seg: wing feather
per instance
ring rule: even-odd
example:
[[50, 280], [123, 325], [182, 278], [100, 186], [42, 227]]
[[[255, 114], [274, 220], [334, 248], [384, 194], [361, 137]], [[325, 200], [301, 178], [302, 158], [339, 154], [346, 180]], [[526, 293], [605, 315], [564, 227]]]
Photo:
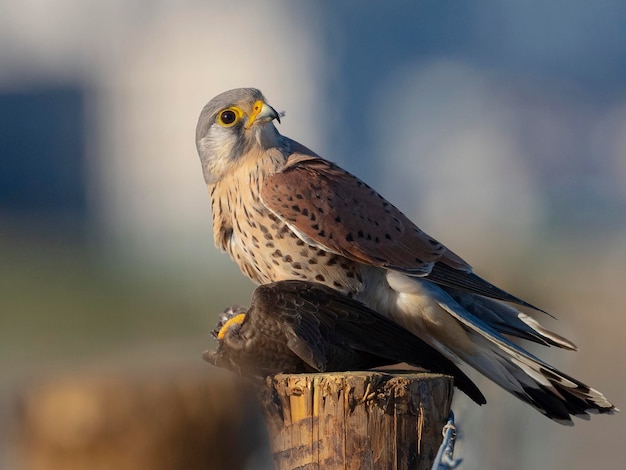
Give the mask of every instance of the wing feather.
[[429, 345], [399, 325], [367, 307], [363, 304], [321, 284], [292, 280], [258, 286], [253, 297], [253, 304], [263, 305], [259, 310], [276, 319], [271, 323], [280, 325], [288, 341], [289, 348], [304, 361], [316, 370], [325, 371], [328, 364], [328, 356], [333, 348], [343, 349], [345, 353], [357, 354], [366, 353], [381, 358], [388, 358], [390, 363], [407, 362], [434, 372], [454, 376], [456, 386], [479, 404], [485, 403], [485, 398], [476, 386], [455, 364]]
[[293, 153], [289, 158], [284, 169], [266, 178], [261, 191], [261, 197], [264, 204], [308, 243], [323, 247], [329, 251], [363, 263], [399, 271], [416, 276], [424, 276], [431, 272], [434, 262], [441, 262], [461, 271], [470, 272], [471, 268], [467, 263], [436, 240], [424, 233], [400, 211], [365, 183], [332, 163], [317, 157]]

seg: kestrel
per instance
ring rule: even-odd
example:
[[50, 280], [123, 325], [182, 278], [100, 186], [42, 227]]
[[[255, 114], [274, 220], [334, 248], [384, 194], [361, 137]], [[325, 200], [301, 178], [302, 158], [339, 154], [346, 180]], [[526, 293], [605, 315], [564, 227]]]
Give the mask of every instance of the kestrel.
[[272, 122], [280, 116], [267, 102], [259, 89], [245, 88], [225, 92], [212, 99], [201, 112], [196, 131], [196, 144], [212, 203], [214, 238], [217, 246], [228, 253], [246, 275], [259, 285], [289, 279], [319, 282], [360, 301], [403, 326], [453, 361], [465, 362], [511, 393], [557, 422], [572, 425], [571, 415], [588, 419], [588, 413], [612, 413], [617, 410], [601, 393], [552, 367], [507, 338], [513, 336], [539, 343], [573, 350], [577, 347], [566, 339], [544, 328], [534, 319], [511, 305], [517, 305], [543, 312], [536, 307], [496, 287], [473, 273], [469, 264], [442, 244], [422, 231], [401, 212], [361, 180], [291, 139], [280, 134]]
[[370, 309], [363, 304], [321, 284], [294, 280], [261, 285], [254, 291], [249, 309], [231, 306], [220, 316], [218, 325], [213, 333], [218, 342], [217, 350], [205, 352], [204, 357], [210, 363], [233, 370], [247, 376], [267, 376], [279, 373], [330, 372], [366, 369], [403, 362], [434, 372], [452, 376], [456, 386], [479, 405], [487, 402], [476, 386], [455, 364], [433, 348], [396, 323]]

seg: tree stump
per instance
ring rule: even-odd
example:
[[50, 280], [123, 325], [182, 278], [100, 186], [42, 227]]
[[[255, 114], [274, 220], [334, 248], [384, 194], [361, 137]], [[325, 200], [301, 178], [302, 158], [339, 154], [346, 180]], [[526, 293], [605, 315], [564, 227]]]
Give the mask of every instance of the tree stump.
[[447, 376], [393, 370], [339, 373], [278, 375], [267, 379], [267, 387], [262, 403], [268, 427], [275, 466], [276, 470], [302, 469], [430, 469], [442, 439], [442, 429], [448, 417], [453, 393], [453, 379]]

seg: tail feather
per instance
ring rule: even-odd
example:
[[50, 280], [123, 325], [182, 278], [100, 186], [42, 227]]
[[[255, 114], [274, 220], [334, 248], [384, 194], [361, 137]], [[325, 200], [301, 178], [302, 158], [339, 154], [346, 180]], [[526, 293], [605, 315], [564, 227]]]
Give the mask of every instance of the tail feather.
[[512, 357], [505, 350], [495, 349], [484, 337], [476, 338], [476, 343], [482, 346], [482, 355], [461, 358], [484, 375], [521, 400], [527, 403], [549, 418], [564, 425], [573, 425], [571, 415], [583, 419], [589, 419], [589, 414], [613, 414], [617, 409], [598, 391], [544, 363], [528, 354], [522, 355], [515, 353]]
[[562, 336], [544, 327], [536, 320], [512, 306], [499, 301], [449, 288], [445, 288], [455, 301], [469, 312], [499, 332], [505, 334], [536, 342], [547, 346], [551, 345], [574, 351], [578, 349], [576, 345]]
[[542, 327], [536, 322], [508, 305], [456, 289], [442, 287], [432, 283], [393, 272], [387, 272], [388, 285], [396, 292], [395, 309], [390, 312], [391, 317], [428, 342], [449, 358], [466, 362], [494, 382], [523, 401], [529, 404], [548, 417], [562, 424], [572, 425], [571, 416], [577, 416], [587, 420], [590, 414], [611, 414], [618, 411], [600, 392], [561, 372], [528, 352], [507, 338], [505, 334], [533, 340], [543, 344], [553, 344], [570, 349], [576, 348], [572, 343]]
[[[561, 424], [572, 425], [571, 415], [584, 419], [589, 419], [589, 414], [612, 414], [617, 410], [600, 392], [547, 364], [495, 332], [465, 325], [474, 342], [482, 353], [478, 355], [470, 355], [459, 352], [459, 357], [494, 382], [523, 401], [529, 404], [548, 417]], [[450, 312], [449, 305], [441, 305], [444, 309]]]
[[578, 347], [572, 342], [560, 335], [544, 327], [536, 320], [530, 316], [522, 312], [518, 312], [518, 318], [530, 328], [535, 331], [536, 335], [549, 344], [573, 351], [577, 351]]
[[571, 424], [570, 416], [589, 418], [588, 413], [597, 414], [612, 414], [616, 409], [601, 393], [585, 384], [539, 360], [527, 356], [517, 360], [525, 364], [524, 370], [535, 383], [523, 386], [524, 392], [523, 400], [528, 402], [548, 417]]

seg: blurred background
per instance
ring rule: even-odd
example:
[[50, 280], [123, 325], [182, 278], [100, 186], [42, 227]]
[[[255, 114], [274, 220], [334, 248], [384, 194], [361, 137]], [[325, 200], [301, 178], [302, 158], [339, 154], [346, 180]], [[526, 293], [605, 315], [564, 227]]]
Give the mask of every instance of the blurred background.
[[[59, 433], [70, 416], [55, 404], [41, 405], [47, 389], [57, 390], [70, 405], [77, 427], [64, 442], [69, 447], [87, 435], [92, 423], [81, 415], [86, 409], [124, 435], [124, 423], [113, 426], [101, 403], [116, 403], [146, 375], [184, 407], [191, 393], [202, 414], [187, 410], [190, 417], [214, 416], [227, 407], [205, 408], [198, 395], [233, 401], [238, 385], [228, 375], [218, 374], [201, 360], [217, 313], [232, 303], [247, 303], [253, 286], [213, 244], [210, 205], [194, 143], [196, 120], [204, 104], [217, 93], [240, 86], [260, 87], [274, 108], [287, 111], [279, 130], [339, 164], [378, 189], [424, 229], [467, 259], [479, 274], [554, 314], [559, 320], [540, 319], [578, 344], [578, 354], [531, 347], [536, 354], [601, 391], [620, 408], [626, 406], [625, 358], [626, 193], [626, 6], [623, 2], [543, 1], [396, 1], [247, 2], [114, 0], [102, 3], [73, 0], [0, 1], [0, 468], [71, 468], [48, 466], [49, 455], [35, 445], [42, 435]], [[479, 381], [489, 403], [480, 409], [458, 396], [454, 407], [461, 433], [458, 456], [465, 458], [462, 468], [620, 468], [624, 416], [600, 417], [564, 429], [485, 381]], [[246, 468], [270, 468], [263, 435], [237, 441], [237, 452]], [[219, 418], [246, 429], [259, 425], [244, 393], [234, 407], [243, 413]], [[92, 401], [105, 388], [113, 398]], [[230, 468], [213, 457], [214, 468]]]

